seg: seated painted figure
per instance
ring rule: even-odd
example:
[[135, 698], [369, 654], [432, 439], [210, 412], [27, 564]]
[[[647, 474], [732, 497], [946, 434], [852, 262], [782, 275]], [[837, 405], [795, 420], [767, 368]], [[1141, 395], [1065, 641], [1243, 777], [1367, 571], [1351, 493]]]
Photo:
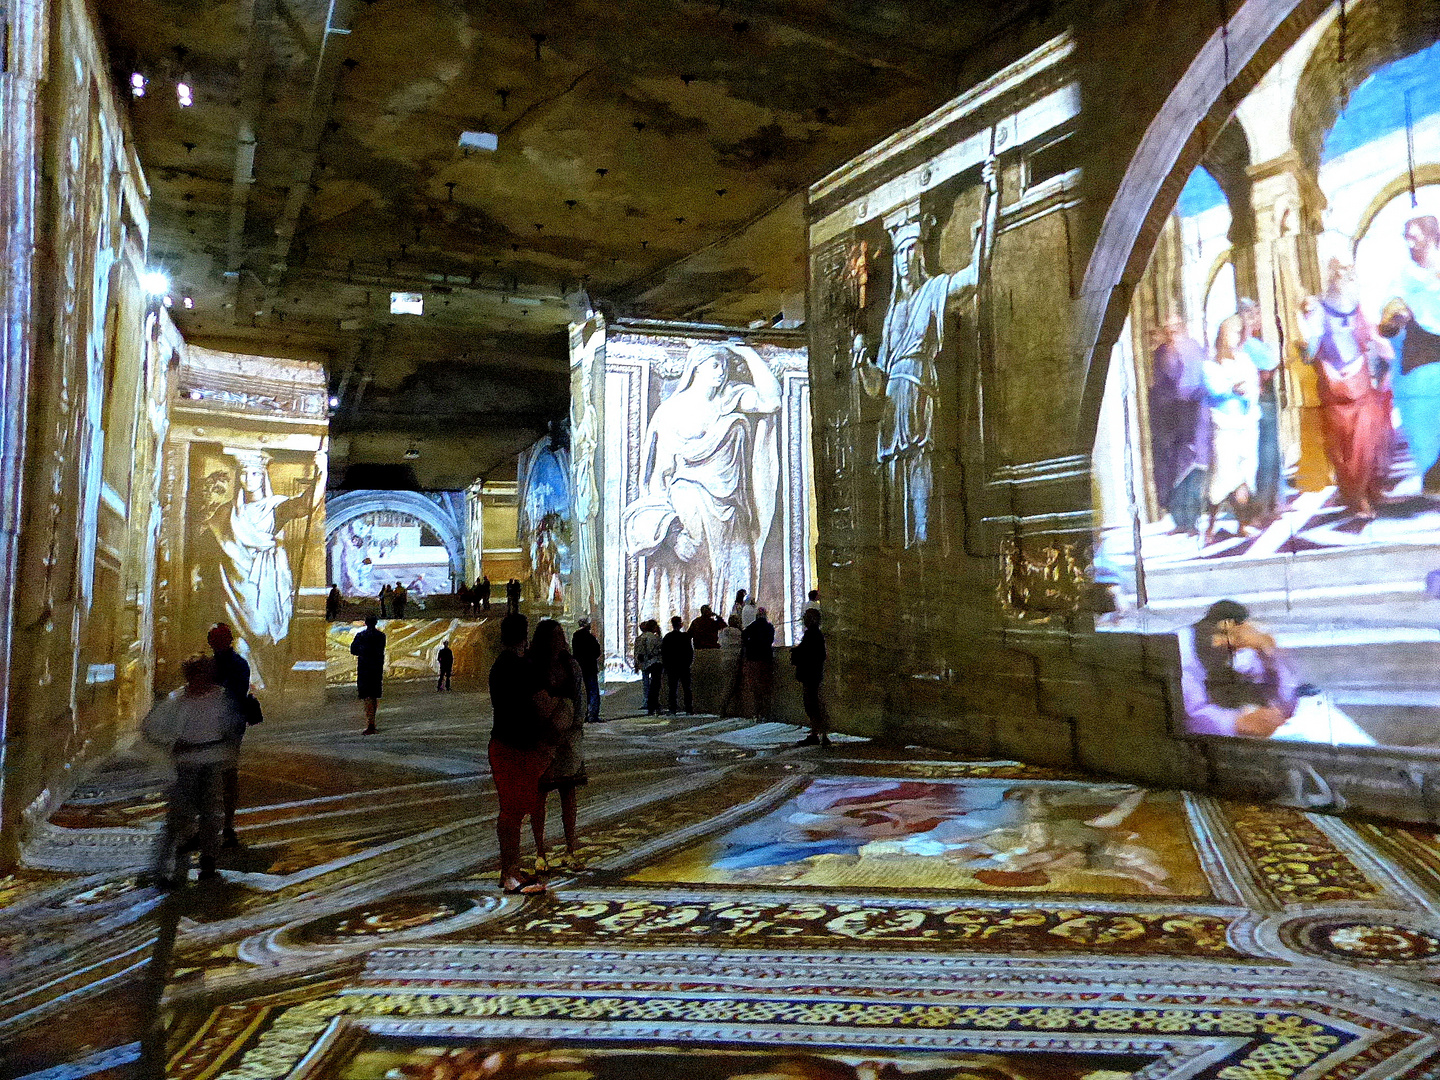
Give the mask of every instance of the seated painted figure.
[[1177, 632], [1180, 650], [1182, 691], [1188, 729], [1192, 734], [1231, 735], [1343, 745], [1374, 745], [1376, 741], [1315, 687], [1302, 685], [1293, 668], [1272, 637], [1250, 623], [1248, 610], [1236, 601], [1226, 600], [1215, 602], [1198, 622]]

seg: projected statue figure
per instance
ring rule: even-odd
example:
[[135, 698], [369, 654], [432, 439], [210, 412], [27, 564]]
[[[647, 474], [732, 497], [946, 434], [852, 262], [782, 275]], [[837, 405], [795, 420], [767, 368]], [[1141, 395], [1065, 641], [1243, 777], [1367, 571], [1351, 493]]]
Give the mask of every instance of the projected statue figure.
[[593, 351], [587, 349], [582, 357], [579, 388], [572, 405], [572, 477], [577, 548], [572, 569], [572, 587], [575, 591], [574, 610], [577, 614], [590, 615], [601, 605], [598, 514], [600, 507], [600, 491], [596, 468], [599, 446], [595, 408], [591, 399], [594, 358]]
[[212, 575], [224, 610], [213, 617], [227, 621], [236, 634], [236, 647], [251, 663], [253, 682], [260, 686], [275, 686], [280, 676], [272, 650], [288, 636], [293, 611], [294, 587], [292, 573], [282, 541], [285, 524], [310, 512], [314, 480], [304, 495], [289, 497], [274, 494], [268, 469], [271, 458], [267, 452], [226, 447], [225, 453], [237, 461], [238, 479], [233, 500], [216, 510], [206, 523], [205, 534], [215, 542], [210, 554], [214, 565], [201, 570]]
[[994, 165], [988, 161], [982, 169], [983, 190], [980, 226], [976, 231], [970, 264], [958, 272], [927, 277], [924, 266], [918, 202], [910, 204], [885, 220], [893, 251], [893, 288], [876, 360], [868, 360], [868, 346], [857, 341], [853, 357], [866, 395], [884, 398], [884, 411], [877, 439], [877, 463], [881, 466], [883, 531], [886, 543], [909, 548], [929, 539], [933, 486], [934, 417], [939, 388], [937, 362], [950, 326], [947, 313], [953, 300], [973, 301], [982, 272], [982, 260], [988, 238], [993, 236], [996, 204]]
[[706, 342], [692, 347], [675, 390], [657, 407], [642, 441], [641, 466], [642, 496], [624, 510], [622, 521], [628, 554], [647, 558], [639, 610], [648, 613], [694, 613], [705, 603], [720, 610], [739, 588], [754, 589], [764, 580], [763, 552], [774, 524], [780, 484], [776, 416], [781, 406], [781, 387], [760, 355], [747, 346]]

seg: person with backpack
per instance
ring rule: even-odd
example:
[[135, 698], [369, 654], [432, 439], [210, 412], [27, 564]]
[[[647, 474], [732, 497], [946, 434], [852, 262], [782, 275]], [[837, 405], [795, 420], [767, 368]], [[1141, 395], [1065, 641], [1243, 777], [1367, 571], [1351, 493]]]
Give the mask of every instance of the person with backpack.
[[239, 736], [246, 722], [230, 693], [217, 682], [214, 658], [195, 654], [181, 664], [186, 684], [157, 703], [142, 724], [142, 737], [165, 752], [175, 772], [168, 794], [166, 816], [151, 862], [152, 881], [163, 889], [182, 885], [188, 876], [188, 840], [194, 835], [200, 855], [200, 881], [218, 878], [216, 862], [220, 850], [225, 812], [224, 773], [238, 763]]

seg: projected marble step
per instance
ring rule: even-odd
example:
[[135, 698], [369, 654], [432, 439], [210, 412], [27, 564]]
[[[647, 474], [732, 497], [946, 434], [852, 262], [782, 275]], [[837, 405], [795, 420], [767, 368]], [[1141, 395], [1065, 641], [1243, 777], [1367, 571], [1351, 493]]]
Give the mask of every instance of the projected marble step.
[[1276, 639], [1304, 681], [1312, 682], [1333, 693], [1346, 689], [1390, 694], [1389, 702], [1400, 700], [1395, 695], [1430, 693], [1440, 678], [1440, 631], [1424, 629], [1382, 629], [1376, 630], [1318, 630], [1311, 632], [1276, 632]]
[[1198, 597], [1265, 600], [1279, 598], [1324, 600], [1383, 592], [1387, 587], [1398, 595], [1421, 593], [1427, 573], [1440, 568], [1440, 545], [1391, 544], [1359, 546], [1351, 550], [1306, 551], [1303, 556], [1279, 555], [1257, 558], [1215, 559], [1146, 567], [1146, 586], [1151, 606], [1192, 606]]

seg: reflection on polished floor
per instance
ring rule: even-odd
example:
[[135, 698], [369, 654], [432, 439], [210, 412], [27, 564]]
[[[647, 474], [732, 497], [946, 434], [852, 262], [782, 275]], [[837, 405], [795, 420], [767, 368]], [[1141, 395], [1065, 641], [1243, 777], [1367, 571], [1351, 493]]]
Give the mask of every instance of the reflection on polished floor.
[[848, 740], [827, 751], [794, 748], [795, 728], [702, 718], [615, 717], [586, 731], [590, 784], [582, 797], [583, 871], [553, 877], [548, 895], [505, 898], [495, 886], [494, 799], [484, 755], [489, 712], [484, 695], [460, 693], [387, 698], [382, 736], [362, 739], [348, 699], [315, 718], [267, 723], [249, 735], [243, 758], [241, 840], [217, 886], [184, 890], [172, 904], [133, 883], [159, 822], [158, 777], [142, 760], [118, 759], [82, 787], [27, 850], [26, 868], [1, 881], [0, 1078], [138, 1075], [156, 949], [164, 968], [165, 1072], [192, 1080], [281, 1078], [784, 1078], [990, 1080], [1116, 1080], [1121, 1077], [1388, 1078], [1440, 1076], [1440, 842], [1432, 830], [1351, 821], [1070, 776], [1011, 762], [970, 762], [929, 751]]

